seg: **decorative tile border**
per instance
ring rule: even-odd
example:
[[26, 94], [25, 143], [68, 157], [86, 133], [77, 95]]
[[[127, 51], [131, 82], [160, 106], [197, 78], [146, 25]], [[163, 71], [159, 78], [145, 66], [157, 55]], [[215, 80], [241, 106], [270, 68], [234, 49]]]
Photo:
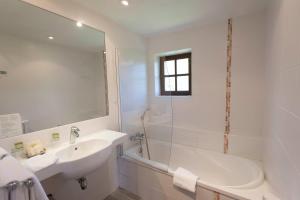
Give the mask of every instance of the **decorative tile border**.
[[229, 20], [228, 18], [228, 26], [227, 45], [227, 67], [226, 72], [227, 70], [226, 81], [226, 105], [225, 122], [224, 141], [224, 153], [226, 154], [228, 153], [229, 143], [230, 124], [231, 106], [231, 77], [232, 57], [232, 37], [233, 27], [232, 23], [233, 21], [231, 17]]
[[214, 200], [220, 200], [220, 194], [216, 192], [215, 191], [215, 196]]

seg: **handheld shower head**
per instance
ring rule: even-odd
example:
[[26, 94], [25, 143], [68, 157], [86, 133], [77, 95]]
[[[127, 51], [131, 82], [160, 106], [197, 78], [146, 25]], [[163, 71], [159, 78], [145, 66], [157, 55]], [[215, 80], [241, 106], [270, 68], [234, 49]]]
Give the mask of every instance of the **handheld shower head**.
[[148, 111], [150, 111], [150, 109], [148, 107], [143, 113], [141, 117], [141, 119], [143, 122]]
[[141, 121], [144, 132], [144, 134], [146, 145], [148, 157], [149, 161], [151, 159], [150, 154], [149, 148], [148, 139], [145, 126], [145, 122], [144, 120], [146, 115], [149, 110], [150, 112], [150, 110], [148, 107], [143, 113], [141, 117]]

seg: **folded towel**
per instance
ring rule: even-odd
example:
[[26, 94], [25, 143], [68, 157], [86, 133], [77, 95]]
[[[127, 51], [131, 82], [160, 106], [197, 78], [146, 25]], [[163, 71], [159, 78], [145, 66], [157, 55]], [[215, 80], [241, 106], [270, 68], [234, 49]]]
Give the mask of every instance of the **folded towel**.
[[39, 139], [35, 140], [34, 140], [28, 143], [26, 143], [25, 147], [26, 155], [29, 157], [33, 157], [38, 155], [43, 154], [46, 152], [46, 149], [43, 144]]
[[[34, 174], [22, 166], [16, 159], [11, 156], [6, 157], [0, 161], [0, 188], [2, 188], [0, 191], [0, 198], [5, 199], [7, 198], [7, 190], [3, 189], [9, 183], [13, 181], [17, 181], [21, 183], [22, 182], [30, 178], [33, 179], [34, 183], [33, 190], [33, 200], [48, 200], [47, 196], [44, 191], [39, 181]], [[25, 200], [27, 197], [27, 190], [25, 186], [23, 185], [19, 185], [15, 192], [14, 190], [13, 196], [14, 194], [14, 199], [21, 200]]]
[[6, 137], [10, 137], [23, 134], [21, 115], [17, 113], [15, 114], [0, 115], [0, 135]]
[[50, 166], [56, 163], [58, 159], [56, 155], [46, 153], [46, 154], [35, 156], [31, 158], [24, 161], [24, 164], [30, 171], [35, 172], [36, 172], [42, 169]]
[[179, 167], [174, 173], [173, 182], [173, 184], [183, 189], [187, 190], [191, 192], [195, 192], [196, 190], [196, 185], [198, 177], [189, 171], [183, 168]]

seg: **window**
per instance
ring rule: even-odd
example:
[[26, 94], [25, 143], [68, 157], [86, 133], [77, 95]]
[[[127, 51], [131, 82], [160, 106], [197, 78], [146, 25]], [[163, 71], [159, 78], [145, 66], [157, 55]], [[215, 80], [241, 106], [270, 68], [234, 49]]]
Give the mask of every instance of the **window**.
[[191, 95], [191, 53], [183, 53], [185, 54], [180, 54], [160, 57], [160, 92], [162, 96], [168, 96], [172, 95], [177, 96], [186, 96]]

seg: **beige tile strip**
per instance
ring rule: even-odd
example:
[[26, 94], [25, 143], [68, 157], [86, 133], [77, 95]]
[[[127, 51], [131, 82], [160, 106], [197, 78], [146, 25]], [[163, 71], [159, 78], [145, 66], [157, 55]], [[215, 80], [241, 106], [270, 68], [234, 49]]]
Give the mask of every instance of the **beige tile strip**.
[[231, 105], [231, 77], [232, 57], [232, 34], [233, 30], [232, 19], [231, 17], [229, 20], [228, 18], [228, 26], [227, 45], [227, 64], [226, 87], [226, 105], [225, 122], [224, 141], [224, 153], [226, 154], [228, 153], [229, 143], [229, 136], [228, 138], [230, 131], [230, 125]]
[[214, 200], [220, 200], [220, 194], [216, 192], [215, 191], [215, 196]]

